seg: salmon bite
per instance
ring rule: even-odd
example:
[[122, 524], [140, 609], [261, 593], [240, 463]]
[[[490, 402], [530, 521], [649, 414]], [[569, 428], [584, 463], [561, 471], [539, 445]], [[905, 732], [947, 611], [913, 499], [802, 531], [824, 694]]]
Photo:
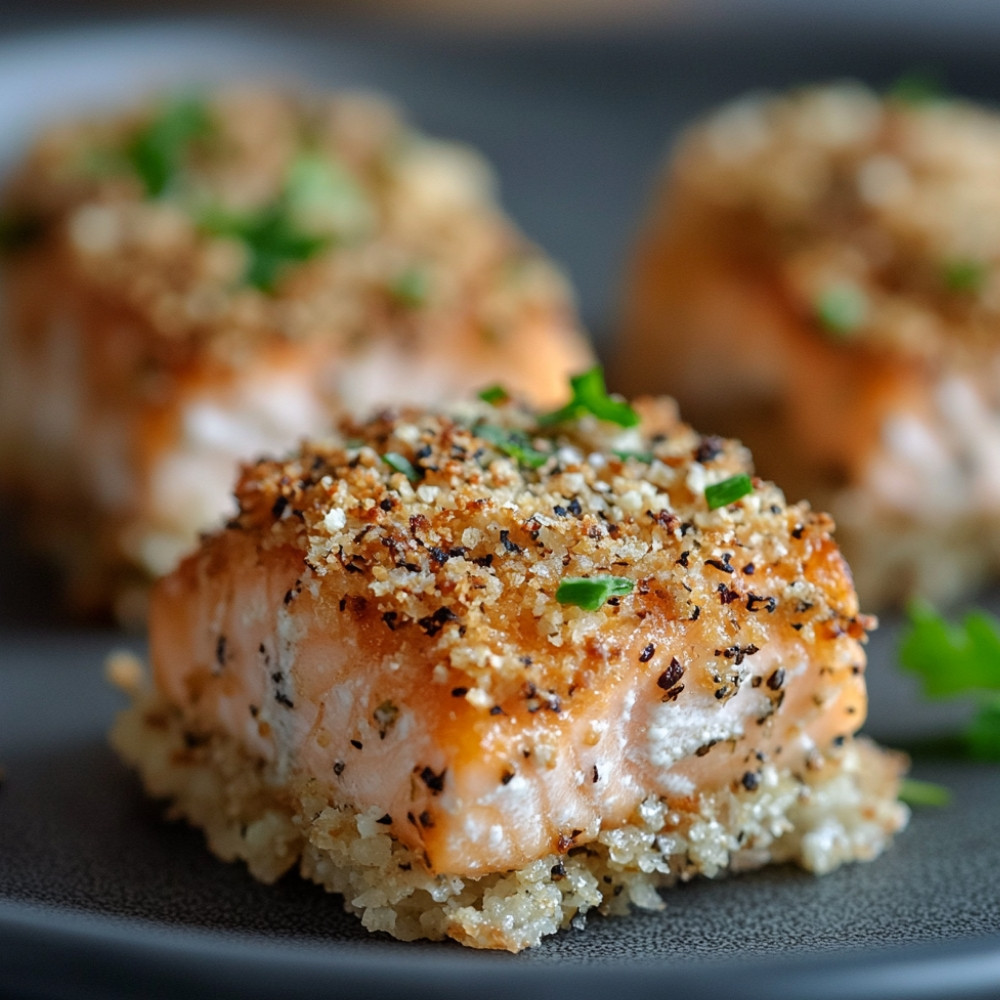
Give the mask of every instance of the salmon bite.
[[49, 128], [6, 184], [0, 208], [0, 492], [15, 500], [33, 538], [63, 569], [72, 605], [85, 613], [113, 609], [120, 621], [142, 622], [149, 581], [170, 569], [231, 506], [230, 490], [239, 460], [292, 447], [299, 437], [320, 434], [338, 414], [403, 400], [422, 405], [501, 379], [543, 406], [556, 402], [568, 374], [591, 359], [566, 283], [556, 268], [506, 218], [495, 199], [491, 168], [472, 150], [420, 134], [388, 102], [363, 94], [297, 94], [245, 86], [224, 88], [198, 99], [154, 99], [132, 110]]
[[608, 396], [596, 369], [574, 380], [574, 399], [562, 409], [542, 414], [499, 394], [436, 411], [402, 408], [341, 425], [288, 458], [245, 465], [236, 490], [239, 512], [154, 587], [150, 626], [151, 686], [133, 685], [134, 703], [116, 722], [113, 741], [153, 793], [206, 833], [211, 850], [269, 882], [292, 867], [337, 893], [366, 926], [404, 939], [449, 937], [473, 947], [519, 950], [597, 910], [612, 914], [661, 905], [656, 889], [701, 874], [711, 876], [788, 859], [816, 872], [879, 854], [908, 815], [895, 798], [904, 761], [855, 736], [866, 711], [864, 638], [875, 622], [860, 612], [847, 568], [833, 541], [830, 520], [751, 475], [748, 454], [737, 442], [703, 438], [679, 420], [669, 399], [626, 403]]
[[634, 251], [616, 369], [618, 383], [632, 392], [670, 392], [697, 427], [745, 440], [764, 475], [833, 514], [862, 599], [871, 608], [903, 603], [917, 595], [942, 604], [970, 594], [1000, 573], [1000, 414], [997, 342], [1000, 310], [1000, 116], [992, 109], [907, 88], [882, 96], [855, 82], [741, 97], [686, 130], [656, 185], [655, 199]]

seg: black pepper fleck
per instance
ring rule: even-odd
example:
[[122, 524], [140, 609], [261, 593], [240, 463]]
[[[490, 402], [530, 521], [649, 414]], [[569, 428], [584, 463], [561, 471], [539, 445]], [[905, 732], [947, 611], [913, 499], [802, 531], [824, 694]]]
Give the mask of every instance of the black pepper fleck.
[[751, 593], [748, 593], [746, 607], [748, 612], [757, 612], [762, 605], [769, 614], [775, 612], [777, 601], [773, 596], [762, 596]]
[[676, 657], [673, 657], [668, 667], [663, 672], [657, 680], [658, 686], [665, 690], [673, 688], [680, 680], [684, 676], [685, 669], [680, 663]]
[[433, 794], [438, 794], [443, 791], [447, 767], [439, 773], [435, 773], [429, 766], [425, 766], [419, 773], [420, 778]]
[[697, 449], [695, 450], [694, 455], [695, 460], [702, 465], [712, 461], [722, 452], [723, 444], [722, 438], [713, 435], [703, 438]]
[[456, 619], [458, 617], [452, 609], [442, 605], [433, 615], [418, 619], [417, 623], [429, 637], [432, 637], [442, 630], [445, 624]]
[[500, 540], [502, 545], [507, 552], [513, 554], [521, 554], [523, 549], [509, 539], [509, 529], [501, 529], [500, 534]]
[[731, 558], [731, 553], [724, 553], [721, 560], [715, 558], [711, 559], [705, 560], [705, 564], [728, 574], [734, 573], [734, 569], [730, 562]]

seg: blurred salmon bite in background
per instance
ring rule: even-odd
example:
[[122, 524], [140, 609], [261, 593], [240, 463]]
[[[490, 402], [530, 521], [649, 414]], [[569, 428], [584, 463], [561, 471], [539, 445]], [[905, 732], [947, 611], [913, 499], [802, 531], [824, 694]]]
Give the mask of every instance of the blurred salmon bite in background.
[[542, 404], [558, 402], [568, 373], [586, 366], [591, 356], [561, 274], [508, 222], [494, 201], [491, 170], [473, 151], [418, 134], [386, 101], [367, 96], [290, 95], [246, 86], [199, 97], [165, 95], [131, 111], [53, 128], [42, 137], [7, 184], [2, 206], [7, 225], [0, 352], [0, 450], [6, 495], [30, 497], [31, 533], [64, 568], [75, 605], [90, 612], [112, 606], [121, 620], [140, 621], [147, 580], [170, 569], [198, 535], [231, 510], [230, 490], [239, 461], [290, 448], [301, 435], [321, 433], [337, 413], [403, 402], [426, 402], [500, 381]]
[[629, 391], [668, 391], [677, 397], [684, 413], [701, 426], [741, 437], [753, 450], [760, 471], [834, 516], [863, 601], [872, 607], [918, 596], [950, 603], [977, 590], [1000, 570], [1000, 350], [1000, 114], [941, 94], [912, 78], [884, 97], [855, 82], [809, 87], [772, 97], [751, 95], [721, 109], [686, 133], [668, 170], [636, 251], [615, 371]]

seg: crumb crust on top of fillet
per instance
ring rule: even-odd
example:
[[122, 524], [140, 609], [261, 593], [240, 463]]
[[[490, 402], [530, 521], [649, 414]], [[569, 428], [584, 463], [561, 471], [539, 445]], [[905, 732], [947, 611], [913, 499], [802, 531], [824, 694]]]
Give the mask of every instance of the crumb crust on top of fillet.
[[[633, 616], [640, 631], [644, 604], [668, 605], [675, 620], [697, 622], [703, 613], [717, 628], [711, 635], [721, 662], [741, 664], [748, 651], [781, 633], [808, 643], [829, 639], [861, 640], [876, 620], [860, 612], [847, 569], [833, 542], [831, 518], [802, 504], [789, 504], [773, 484], [754, 478], [752, 491], [734, 503], [710, 510], [704, 492], [709, 485], [752, 472], [749, 455], [736, 441], [699, 435], [679, 419], [672, 400], [641, 400], [636, 405], [643, 418], [639, 427], [626, 429], [586, 416], [552, 426], [538, 422], [538, 413], [514, 403], [494, 407], [471, 402], [446, 412], [384, 411], [367, 422], [346, 421], [325, 441], [306, 442], [294, 457], [245, 465], [235, 492], [240, 509], [226, 531], [251, 533], [265, 549], [287, 547], [304, 554], [302, 579], [296, 586], [336, 592], [340, 602], [374, 602], [388, 630], [417, 629], [473, 678], [521, 678], [525, 666], [521, 641], [495, 614], [496, 601], [513, 602], [507, 616], [532, 625], [569, 685], [576, 663], [571, 651], [598, 642], [607, 620]], [[627, 577], [636, 587], [627, 599], [612, 598], [594, 613], [556, 600], [560, 582], [567, 577]], [[510, 454], [510, 441], [545, 458], [537, 468]]]

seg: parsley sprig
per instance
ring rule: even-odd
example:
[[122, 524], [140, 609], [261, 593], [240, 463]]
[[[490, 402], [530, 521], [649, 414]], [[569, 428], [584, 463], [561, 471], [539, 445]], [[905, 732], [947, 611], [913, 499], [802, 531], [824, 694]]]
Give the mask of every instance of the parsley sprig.
[[887, 96], [891, 99], [915, 107], [922, 107], [942, 102], [947, 99], [948, 94], [940, 72], [932, 68], [924, 68], [905, 72], [894, 81], [888, 89]]
[[396, 472], [401, 473], [412, 483], [416, 483], [420, 481], [422, 477], [422, 473], [404, 456], [395, 452], [387, 452], [382, 455], [382, 461]]
[[479, 423], [472, 429], [475, 435], [491, 444], [503, 454], [515, 459], [519, 464], [531, 468], [539, 468], [551, 457], [550, 453], [537, 449], [523, 431], [509, 429], [486, 423]]
[[711, 511], [728, 505], [751, 493], [753, 489], [752, 479], [747, 474], [739, 474], [728, 478], [718, 483], [707, 486], [704, 491], [706, 502]]
[[982, 610], [969, 612], [960, 625], [952, 625], [924, 602], [914, 602], [908, 610], [909, 627], [900, 644], [899, 657], [902, 666], [919, 677], [925, 695], [934, 698], [945, 698], [971, 694], [977, 704], [975, 714], [961, 734], [969, 755], [978, 759], [1000, 761], [1000, 625], [993, 616]]
[[244, 278], [247, 283], [265, 292], [272, 292], [287, 265], [307, 261], [337, 242], [344, 242], [359, 237], [370, 223], [371, 207], [356, 181], [339, 164], [305, 154], [292, 165], [282, 191], [273, 201], [249, 212], [232, 212], [215, 206], [202, 213], [201, 227], [212, 235], [238, 238], [248, 250], [248, 263]]
[[965, 258], [948, 261], [943, 265], [942, 276], [947, 289], [952, 292], [960, 294], [974, 294], [980, 291], [985, 283], [989, 272], [987, 264], [981, 261]]
[[182, 97], [165, 103], [156, 115], [134, 135], [125, 150], [126, 160], [143, 184], [147, 198], [157, 198], [164, 194], [175, 184], [182, 169], [184, 161], [192, 142], [211, 133], [211, 122], [205, 103], [198, 98]]
[[639, 424], [640, 418], [634, 409], [626, 403], [608, 395], [602, 367], [597, 365], [587, 371], [570, 378], [571, 400], [563, 407], [539, 417], [539, 423], [545, 425], [569, 421], [589, 413], [605, 421], [617, 424], [623, 427], [632, 427]]
[[858, 332], [868, 319], [869, 309], [869, 302], [863, 290], [851, 282], [838, 282], [827, 287], [818, 296], [815, 303], [815, 312], [817, 320], [825, 332], [837, 338], [848, 338]]
[[499, 384], [493, 384], [479, 391], [478, 398], [482, 401], [494, 406], [500, 405], [509, 401], [511, 397], [507, 389]]
[[942, 807], [948, 805], [951, 800], [951, 793], [947, 788], [939, 784], [911, 778], [906, 778], [901, 781], [898, 794], [899, 800], [913, 806], [923, 806]]
[[256, 211], [247, 213], [233, 213], [217, 209], [210, 210], [202, 215], [202, 228], [213, 235], [230, 237], [240, 240], [246, 248], [249, 257], [243, 280], [264, 292], [272, 292], [284, 267], [289, 264], [308, 260], [326, 248], [330, 242], [330, 237], [303, 232], [291, 218], [283, 201], [279, 200]]
[[562, 604], [572, 604], [588, 611], [595, 611], [602, 607], [611, 597], [629, 595], [634, 588], [634, 581], [626, 578], [604, 575], [585, 578], [566, 578], [561, 581], [557, 589], [556, 596], [557, 601]]

